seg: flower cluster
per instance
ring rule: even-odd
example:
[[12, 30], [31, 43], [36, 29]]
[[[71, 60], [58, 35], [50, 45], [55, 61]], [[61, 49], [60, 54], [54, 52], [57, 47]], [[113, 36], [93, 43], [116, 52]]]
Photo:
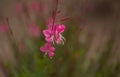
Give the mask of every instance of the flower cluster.
[[[57, 43], [55, 44], [59, 44], [63, 43], [64, 45], [64, 40], [65, 40], [63, 36], [60, 34], [64, 32], [65, 28], [66, 27], [62, 24], [56, 24], [54, 25], [48, 25], [48, 29], [44, 30], [43, 31], [44, 37], [45, 35], [45, 40], [48, 42], [52, 42], [53, 44]], [[51, 24], [51, 23], [50, 22], [50, 24]]]
[[44, 37], [45, 35], [46, 44], [41, 47], [40, 48], [40, 49], [43, 53], [44, 51], [46, 55], [47, 54], [51, 59], [54, 55], [55, 47], [52, 45], [59, 44], [64, 44], [64, 42], [65, 38], [63, 37], [61, 33], [63, 33], [65, 29], [65, 26], [62, 24], [57, 23], [55, 24], [53, 23], [53, 19], [51, 19], [48, 24], [48, 28], [44, 30], [43, 31]]
[[56, 7], [54, 9], [52, 15], [53, 16], [49, 18], [47, 25], [47, 29], [43, 30], [43, 35], [44, 33], [46, 43], [41, 47], [40, 48], [41, 51], [45, 53], [45, 55], [48, 55], [51, 59], [53, 57], [55, 53], [54, 54], [55, 48], [54, 46], [57, 44], [64, 44], [65, 39], [62, 35], [62, 34], [65, 30], [66, 28], [64, 24], [57, 23], [56, 20], [57, 20], [59, 21], [63, 21], [69, 18], [65, 18], [61, 20], [60, 18], [59, 20], [58, 19], [57, 15], [58, 16], [59, 16], [61, 11], [59, 10], [58, 9], [58, 1], [60, 0], [55, 0]]

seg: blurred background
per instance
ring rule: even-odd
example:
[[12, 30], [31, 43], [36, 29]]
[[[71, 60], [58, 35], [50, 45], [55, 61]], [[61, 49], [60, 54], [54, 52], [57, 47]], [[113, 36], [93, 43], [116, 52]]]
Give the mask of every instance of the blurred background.
[[45, 38], [42, 32], [47, 26], [47, 21], [52, 14], [52, 12], [55, 7], [55, 0], [0, 0], [0, 77], [120, 77], [120, 21], [120, 0], [59, 0], [58, 10], [60, 10], [60, 14], [58, 14], [58, 19], [61, 19], [65, 17], [69, 17], [69, 20], [63, 21], [62, 22], [58, 21], [59, 22], [63, 24], [65, 24], [66, 28], [65, 32], [62, 34], [66, 39], [65, 44], [63, 45], [58, 45], [56, 46], [55, 55], [51, 60], [48, 56], [44, 56], [44, 53], [41, 52], [39, 48], [45, 43]]

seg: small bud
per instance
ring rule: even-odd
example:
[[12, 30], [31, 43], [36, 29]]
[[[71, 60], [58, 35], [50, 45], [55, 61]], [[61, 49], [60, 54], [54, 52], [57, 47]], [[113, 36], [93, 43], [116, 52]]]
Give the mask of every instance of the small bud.
[[65, 21], [69, 19], [70, 19], [70, 17], [66, 17], [59, 20], [61, 21]]

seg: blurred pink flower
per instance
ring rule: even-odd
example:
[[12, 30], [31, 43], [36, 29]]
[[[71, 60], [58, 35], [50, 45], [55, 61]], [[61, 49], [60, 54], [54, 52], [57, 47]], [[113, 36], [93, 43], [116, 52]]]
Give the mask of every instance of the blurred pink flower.
[[8, 30], [8, 26], [6, 24], [2, 24], [1, 26], [0, 24], [0, 31], [2, 32], [6, 32]]
[[47, 43], [41, 47], [40, 48], [41, 51], [43, 52], [51, 58], [55, 55], [54, 54], [55, 48], [49, 43]]
[[40, 30], [38, 26], [34, 23], [32, 23], [28, 25], [29, 36], [30, 35], [36, 37], [36, 38], [40, 36]]
[[20, 14], [22, 11], [23, 10], [22, 5], [21, 3], [16, 3], [14, 6], [14, 10], [16, 14]]
[[41, 8], [40, 3], [38, 2], [33, 2], [29, 4], [29, 9], [36, 13], [40, 13], [39, 12]]

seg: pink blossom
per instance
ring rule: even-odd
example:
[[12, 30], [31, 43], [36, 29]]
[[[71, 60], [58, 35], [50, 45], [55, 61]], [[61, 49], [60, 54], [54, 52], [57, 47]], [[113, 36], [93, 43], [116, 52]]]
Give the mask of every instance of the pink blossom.
[[22, 8], [22, 4], [20, 3], [18, 3], [14, 5], [14, 10], [16, 14], [17, 14], [21, 13], [23, 9]]
[[60, 33], [64, 32], [65, 28], [66, 27], [62, 24], [58, 24], [54, 26], [57, 28], [55, 28], [58, 33]]
[[49, 43], [47, 43], [41, 47], [40, 46], [40, 50], [46, 54], [51, 58], [55, 55], [54, 54], [55, 48]]
[[8, 30], [8, 26], [6, 24], [2, 24], [0, 27], [0, 31], [2, 32], [6, 32]]
[[49, 29], [45, 30], [43, 30], [43, 33], [45, 37], [45, 40], [48, 42], [52, 42], [53, 40], [53, 38], [52, 31]]
[[57, 44], [59, 44], [63, 43], [64, 45], [64, 42], [65, 38], [60, 34], [63, 33], [65, 29], [65, 26], [62, 24], [58, 24], [56, 25], [55, 26], [54, 32], [55, 30], [54, 34], [55, 40]]
[[28, 30], [30, 35], [36, 37], [36, 38], [40, 36], [40, 30], [38, 26], [34, 23], [32, 23], [28, 25]]
[[[47, 29], [43, 30], [43, 33], [45, 37], [46, 42], [47, 42], [44, 46], [40, 47], [40, 50], [46, 54], [51, 58], [54, 56], [54, 52], [55, 50], [54, 46], [50, 45], [53, 43], [53, 45], [58, 44], [62, 44], [60, 43], [64, 44], [64, 40], [66, 39], [62, 36], [62, 34], [65, 30], [65, 25], [57, 23], [56, 22], [59, 15], [60, 17], [60, 12], [62, 11], [57, 11], [58, 9], [58, 0], [55, 0], [56, 7], [55, 8], [52, 13], [52, 17], [50, 17], [47, 23]], [[66, 19], [62, 19], [64, 20], [68, 19], [67, 17]]]
[[53, 24], [54, 22], [52, 17], [50, 17], [47, 23], [48, 27], [47, 25], [48, 29], [44, 30], [43, 29], [43, 33], [47, 42], [53, 42], [53, 45], [55, 43], [59, 44], [63, 43], [64, 45], [64, 42], [65, 38], [60, 34], [63, 33], [65, 29], [65, 26], [62, 24]]
[[47, 28], [49, 29], [43, 30], [43, 33], [47, 42], [53, 42], [53, 45], [55, 43], [59, 44], [63, 43], [64, 45], [64, 40], [65, 40], [63, 36], [61, 34], [63, 31], [64, 33], [65, 27], [63, 24], [55, 24], [54, 27], [53, 25], [51, 29], [51, 27]]

